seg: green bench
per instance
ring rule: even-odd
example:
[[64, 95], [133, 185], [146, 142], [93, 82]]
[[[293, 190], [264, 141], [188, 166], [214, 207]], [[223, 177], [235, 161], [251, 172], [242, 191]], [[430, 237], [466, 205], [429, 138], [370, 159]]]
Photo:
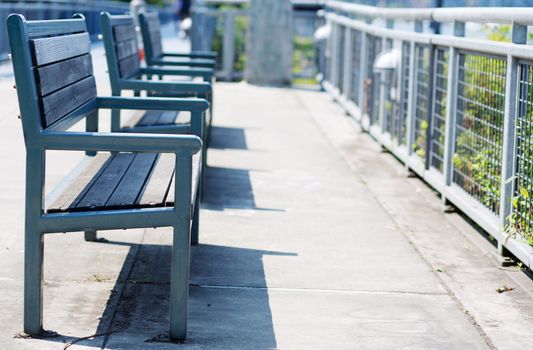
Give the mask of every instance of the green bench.
[[139, 23], [143, 40], [146, 64], [150, 66], [154, 65], [167, 66], [178, 66], [205, 67], [215, 69], [216, 61], [216, 53], [207, 51], [202, 53], [198, 51], [189, 53], [165, 52], [163, 49], [160, 20], [157, 12], [139, 13]]
[[[173, 227], [170, 308], [170, 339], [185, 339], [187, 327], [187, 310], [191, 232], [198, 232], [199, 185], [201, 176], [202, 125], [210, 104], [204, 99], [98, 97], [92, 64], [89, 36], [83, 16], [77, 15], [71, 20], [28, 21], [21, 15], [9, 15], [7, 24], [26, 151], [26, 158], [24, 303], [24, 331], [30, 335], [43, 334], [42, 318], [44, 235], [50, 233], [84, 231], [91, 239], [98, 230], [162, 227]], [[191, 114], [190, 128], [193, 135], [175, 135], [155, 133], [106, 133], [98, 131], [100, 109], [122, 110], [187, 111]], [[46, 155], [49, 150], [85, 151], [85, 159], [45, 198]], [[71, 131], [73, 125], [84, 120], [86, 132]]]
[[[107, 59], [112, 96], [120, 96], [123, 91], [132, 91], [138, 96], [144, 91], [148, 96], [169, 97], [193, 97], [206, 98], [212, 106], [212, 83], [215, 72], [210, 68], [195, 68], [187, 67], [173, 68], [153, 66], [142, 67], [138, 51], [138, 44], [133, 17], [128, 15], [112, 15], [103, 11], [100, 18], [101, 28]], [[168, 113], [148, 114], [127, 131], [151, 132], [152, 129], [158, 132], [188, 132], [190, 125], [187, 118], [180, 118], [180, 114], [175, 110]], [[174, 81], [150, 80], [156, 76], [162, 78], [168, 76], [176, 77], [201, 78], [204, 82], [186, 81]], [[112, 131], [122, 130], [120, 111], [112, 112]], [[212, 119], [212, 108], [206, 115], [203, 139], [206, 144]]]

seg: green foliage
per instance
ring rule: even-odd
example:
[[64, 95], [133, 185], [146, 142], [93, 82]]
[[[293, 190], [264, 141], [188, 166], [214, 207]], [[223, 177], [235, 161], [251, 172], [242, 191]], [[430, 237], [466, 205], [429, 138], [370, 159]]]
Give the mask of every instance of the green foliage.
[[[513, 197], [511, 199], [512, 209], [511, 213], [508, 217], [508, 223], [505, 228], [507, 233], [512, 237], [524, 239], [529, 245], [533, 247], [533, 152], [533, 144], [526, 142], [521, 142], [519, 146], [520, 157], [516, 158], [516, 169], [517, 175], [506, 181], [511, 182], [516, 189]], [[529, 107], [524, 115], [519, 115], [517, 119], [517, 136], [522, 140], [531, 140], [533, 137], [533, 112]], [[529, 84], [527, 92], [528, 97], [533, 95], [533, 88]]]
[[[246, 34], [248, 26], [248, 18], [245, 16], [236, 16], [234, 26], [235, 54], [233, 66], [235, 71], [240, 72], [244, 71], [246, 64]], [[220, 68], [222, 64], [224, 34], [224, 28], [225, 24], [223, 20], [217, 20], [214, 37], [212, 43], [212, 50], [217, 52], [217, 64]], [[225, 10], [233, 8], [235, 6], [227, 5], [219, 6], [219, 10]]]
[[[300, 36], [295, 36], [293, 40], [293, 64], [292, 73], [296, 75], [301, 74], [307, 69], [311, 66], [313, 66], [314, 54], [314, 43], [313, 38]], [[309, 79], [304, 79], [307, 83], [316, 84], [316, 79], [307, 78]]]
[[533, 227], [532, 223], [533, 217], [533, 208], [530, 204], [531, 199], [530, 195], [532, 188], [528, 189], [524, 187], [520, 187], [516, 196], [511, 199], [512, 207], [513, 207], [512, 212], [508, 217], [508, 223], [505, 229], [508, 234], [513, 237], [518, 238], [520, 237], [526, 241], [529, 245], [533, 247]]
[[246, 34], [248, 26], [248, 18], [244, 16], [238, 16], [235, 20], [235, 56], [234, 69], [237, 71], [244, 71], [246, 64], [246, 58], [247, 60], [246, 51]]
[[493, 41], [506, 42], [511, 42], [511, 38], [512, 28], [510, 25], [500, 25], [496, 26], [485, 26], [484, 29], [488, 39]]
[[416, 137], [415, 142], [413, 145], [413, 149], [417, 155], [421, 158], [424, 158], [426, 153], [426, 141], [427, 130], [429, 126], [428, 122], [425, 119], [420, 122], [420, 124]]

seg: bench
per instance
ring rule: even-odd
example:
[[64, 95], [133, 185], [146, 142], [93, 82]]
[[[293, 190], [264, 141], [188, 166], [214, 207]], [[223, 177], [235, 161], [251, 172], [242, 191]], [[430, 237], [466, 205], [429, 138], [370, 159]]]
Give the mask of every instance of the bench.
[[[152, 66], [142, 67], [138, 52], [138, 44], [133, 17], [128, 15], [112, 15], [103, 11], [100, 18], [101, 26], [109, 72], [110, 83], [113, 96], [120, 96], [123, 91], [132, 90], [137, 96], [144, 90], [149, 96], [168, 97], [198, 97], [207, 99], [210, 103], [211, 108], [205, 119], [206, 130], [203, 134], [204, 143], [207, 144], [208, 134], [212, 119], [212, 82], [214, 74], [213, 68], [194, 68], [188, 67], [174, 68], [156, 67]], [[126, 131], [141, 132], [169, 132], [179, 133], [188, 132], [190, 126], [187, 118], [180, 118], [176, 110], [171, 113], [146, 115], [137, 123], [131, 127], [128, 127]], [[202, 78], [204, 82], [182, 81], [160, 81], [149, 80], [154, 76], [163, 77], [167, 76], [196, 77]], [[120, 111], [112, 112], [111, 130], [116, 131], [123, 130], [120, 118]]]
[[[202, 142], [200, 137], [204, 116], [209, 106], [207, 101], [200, 99], [113, 97], [98, 97], [93, 70], [89, 36], [84, 18], [80, 14], [69, 20], [27, 21], [22, 15], [12, 14], [7, 21], [8, 32], [26, 151], [25, 239], [24, 298], [24, 332], [31, 335], [44, 334], [42, 320], [44, 235], [50, 233], [84, 231], [91, 239], [98, 230], [162, 227], [173, 227], [170, 311], [170, 338], [183, 340], [186, 336], [189, 263], [191, 232], [198, 232], [198, 216]], [[100, 109], [118, 110], [123, 109], [164, 111], [181, 110], [191, 112], [191, 128], [196, 135], [179, 135], [139, 133], [106, 133], [97, 131]], [[85, 151], [84, 160], [45, 198], [46, 153], [50, 150]], [[85, 132], [71, 131], [73, 125], [85, 121]]]
[[139, 14], [139, 24], [141, 31], [144, 46], [145, 58], [147, 65], [178, 66], [202, 67], [215, 68], [216, 60], [216, 53], [207, 51], [203, 52], [180, 53], [174, 52], [164, 52], [162, 43], [161, 28], [158, 12], [146, 12]]

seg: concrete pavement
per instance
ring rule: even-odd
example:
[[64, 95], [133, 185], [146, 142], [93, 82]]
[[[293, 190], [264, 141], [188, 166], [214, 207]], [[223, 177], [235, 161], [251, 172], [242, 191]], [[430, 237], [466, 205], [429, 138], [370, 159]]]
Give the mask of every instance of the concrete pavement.
[[[0, 349], [62, 349], [67, 342], [96, 334], [103, 336], [79, 341], [69, 349], [402, 349], [527, 349], [532, 343], [533, 283], [515, 268], [501, 269], [491, 257], [493, 250], [460, 216], [441, 214], [438, 199], [421, 181], [408, 177], [394, 158], [384, 153], [344, 115], [325, 93], [251, 86], [244, 84], [217, 84], [215, 120], [205, 188], [206, 199], [201, 212], [200, 245], [193, 248], [189, 311], [189, 340], [183, 346], [153, 341], [168, 328], [168, 308], [171, 235], [169, 228], [100, 232], [106, 241], [95, 243], [84, 242], [82, 232], [45, 236], [45, 328], [60, 332], [60, 337], [49, 339], [14, 339], [22, 325], [22, 309], [24, 149], [10, 77], [8, 73], [0, 82], [2, 96], [0, 152], [0, 202], [3, 228], [0, 237]], [[64, 152], [50, 155], [48, 162], [52, 171], [46, 182], [52, 187], [82, 155]], [[109, 92], [101, 47], [94, 51], [100, 94]], [[495, 289], [503, 284], [516, 289], [499, 295]]]

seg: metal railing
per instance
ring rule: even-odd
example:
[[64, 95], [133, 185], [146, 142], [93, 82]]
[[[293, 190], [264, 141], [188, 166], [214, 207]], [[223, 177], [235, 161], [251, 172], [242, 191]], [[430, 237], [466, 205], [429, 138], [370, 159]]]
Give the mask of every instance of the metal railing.
[[[246, 33], [248, 26], [247, 8], [249, 0], [202, 0], [196, 2], [192, 9], [192, 16], [193, 24], [191, 36], [192, 50], [212, 50], [218, 52], [217, 73], [217, 78], [229, 81], [242, 79], [246, 61]], [[317, 9], [323, 7], [323, 0], [291, 0], [293, 5], [293, 52], [294, 58], [293, 76], [297, 79], [314, 79], [318, 70], [314, 50], [313, 35], [318, 25]]]
[[[533, 47], [527, 45], [527, 26], [533, 24], [533, 8], [385, 9], [329, 0], [322, 15], [330, 34], [325, 43], [320, 45], [322, 85], [376, 140], [439, 192], [444, 200], [461, 210], [495, 239], [502, 254], [510, 252], [529, 267], [533, 266]], [[496, 23], [512, 26], [510, 43], [465, 37], [465, 23]], [[452, 34], [440, 35], [423, 32], [424, 21], [451, 22]], [[390, 67], [378, 67], [380, 59], [399, 57]], [[406, 29], [406, 22], [412, 26], [412, 30]]]
[[246, 57], [245, 52], [245, 47], [247, 24], [247, 12], [246, 7], [247, 1], [241, 0], [220, 0], [218, 1], [204, 1], [200, 4], [196, 4], [192, 9], [191, 14], [193, 25], [191, 33], [191, 46], [193, 51], [214, 51], [218, 53], [216, 71], [217, 78], [222, 79], [227, 81], [238, 80], [243, 77], [244, 66]]
[[[115, 1], [87, 0], [6, 0], [0, 2], [0, 22], [4, 29], [7, 17], [12, 13], [18, 13], [23, 15], [29, 20], [60, 19], [71, 18], [74, 13], [81, 13], [85, 15], [87, 23], [88, 31], [93, 38], [100, 33], [99, 24], [99, 13], [106, 10], [112, 14], [123, 14], [129, 12], [130, 8], [128, 3]], [[6, 30], [0, 30], [0, 62], [8, 58], [9, 48]], [[148, 6], [149, 9], [158, 9], [163, 22], [171, 21], [172, 15], [169, 9]]]

